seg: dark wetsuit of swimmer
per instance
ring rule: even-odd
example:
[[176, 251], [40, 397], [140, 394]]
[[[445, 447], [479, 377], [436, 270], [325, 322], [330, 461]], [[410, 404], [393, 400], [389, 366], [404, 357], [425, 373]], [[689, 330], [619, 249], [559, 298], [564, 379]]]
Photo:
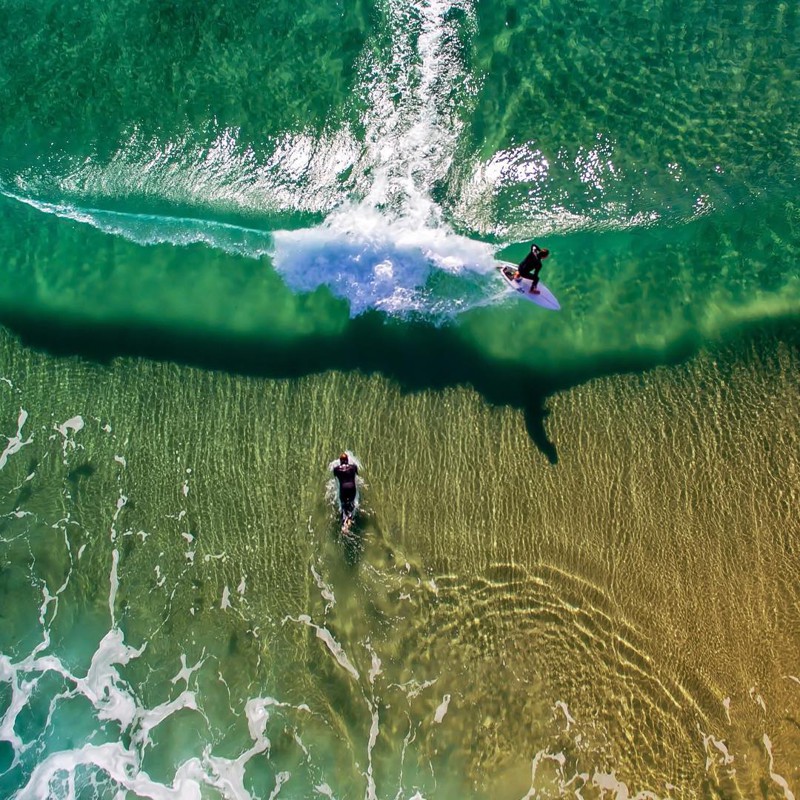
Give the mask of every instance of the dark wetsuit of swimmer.
[[532, 280], [532, 289], [536, 289], [539, 282], [539, 273], [542, 267], [542, 251], [536, 244], [532, 244], [530, 252], [518, 266], [519, 277], [524, 278], [528, 278]]
[[339, 483], [339, 498], [344, 516], [352, 516], [353, 514], [357, 488], [356, 485], [356, 477], [358, 470], [355, 464], [347, 463], [340, 464], [334, 467], [333, 471]]

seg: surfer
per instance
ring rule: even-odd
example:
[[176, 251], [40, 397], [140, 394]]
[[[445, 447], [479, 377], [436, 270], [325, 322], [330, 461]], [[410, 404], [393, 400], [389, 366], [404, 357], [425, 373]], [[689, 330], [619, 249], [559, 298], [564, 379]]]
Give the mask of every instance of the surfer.
[[518, 266], [518, 267], [513, 279], [518, 281], [522, 278], [528, 278], [532, 280], [530, 292], [536, 294], [540, 293], [537, 287], [539, 282], [539, 273], [542, 267], [542, 260], [549, 256], [549, 250], [545, 248], [539, 248], [538, 244], [532, 243], [530, 252]]
[[357, 488], [356, 483], [356, 477], [358, 473], [357, 465], [349, 463], [349, 457], [346, 452], [342, 452], [339, 458], [339, 464], [333, 467], [333, 472], [339, 484], [339, 498], [341, 506], [343, 525], [343, 532], [347, 532], [353, 521]]

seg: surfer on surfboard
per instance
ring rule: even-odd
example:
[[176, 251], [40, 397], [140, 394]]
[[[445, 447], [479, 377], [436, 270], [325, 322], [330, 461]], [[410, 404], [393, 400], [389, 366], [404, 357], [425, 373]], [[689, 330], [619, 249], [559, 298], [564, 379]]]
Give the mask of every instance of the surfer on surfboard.
[[356, 495], [357, 491], [356, 477], [358, 473], [358, 465], [349, 463], [349, 457], [346, 452], [342, 452], [339, 458], [339, 463], [332, 468], [339, 485], [339, 496], [342, 518], [342, 533], [348, 533], [354, 520]]
[[530, 252], [518, 266], [517, 270], [512, 279], [518, 281], [524, 278], [528, 278], [532, 280], [530, 293], [539, 294], [538, 286], [539, 280], [539, 273], [542, 267], [542, 260], [549, 256], [549, 250], [545, 248], [539, 248], [538, 244], [532, 243]]

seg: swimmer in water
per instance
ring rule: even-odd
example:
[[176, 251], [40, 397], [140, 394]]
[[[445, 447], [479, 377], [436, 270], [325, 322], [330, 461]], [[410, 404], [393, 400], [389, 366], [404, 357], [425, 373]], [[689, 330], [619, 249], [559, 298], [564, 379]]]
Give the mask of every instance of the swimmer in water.
[[333, 467], [333, 472], [339, 484], [339, 497], [342, 513], [342, 529], [344, 533], [348, 532], [353, 522], [357, 489], [356, 480], [358, 469], [356, 465], [349, 463], [349, 455], [345, 452], [341, 452], [339, 459], [339, 464]]

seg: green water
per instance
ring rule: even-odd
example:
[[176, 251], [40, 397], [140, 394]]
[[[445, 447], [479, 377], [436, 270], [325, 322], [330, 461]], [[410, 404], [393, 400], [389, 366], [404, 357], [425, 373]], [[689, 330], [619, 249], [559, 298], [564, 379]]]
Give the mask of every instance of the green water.
[[[0, 562], [0, 795], [9, 797], [274, 798], [794, 797], [800, 786], [800, 664], [798, 400], [800, 21], [791, 3], [662, 4], [405, 2], [225, 3], [2, 4], [0, 42]], [[552, 251], [541, 276], [563, 305], [555, 314], [508, 298], [492, 269], [495, 259], [520, 260], [533, 239]], [[337, 534], [329, 463], [345, 447], [362, 463], [361, 512], [352, 541]]]

